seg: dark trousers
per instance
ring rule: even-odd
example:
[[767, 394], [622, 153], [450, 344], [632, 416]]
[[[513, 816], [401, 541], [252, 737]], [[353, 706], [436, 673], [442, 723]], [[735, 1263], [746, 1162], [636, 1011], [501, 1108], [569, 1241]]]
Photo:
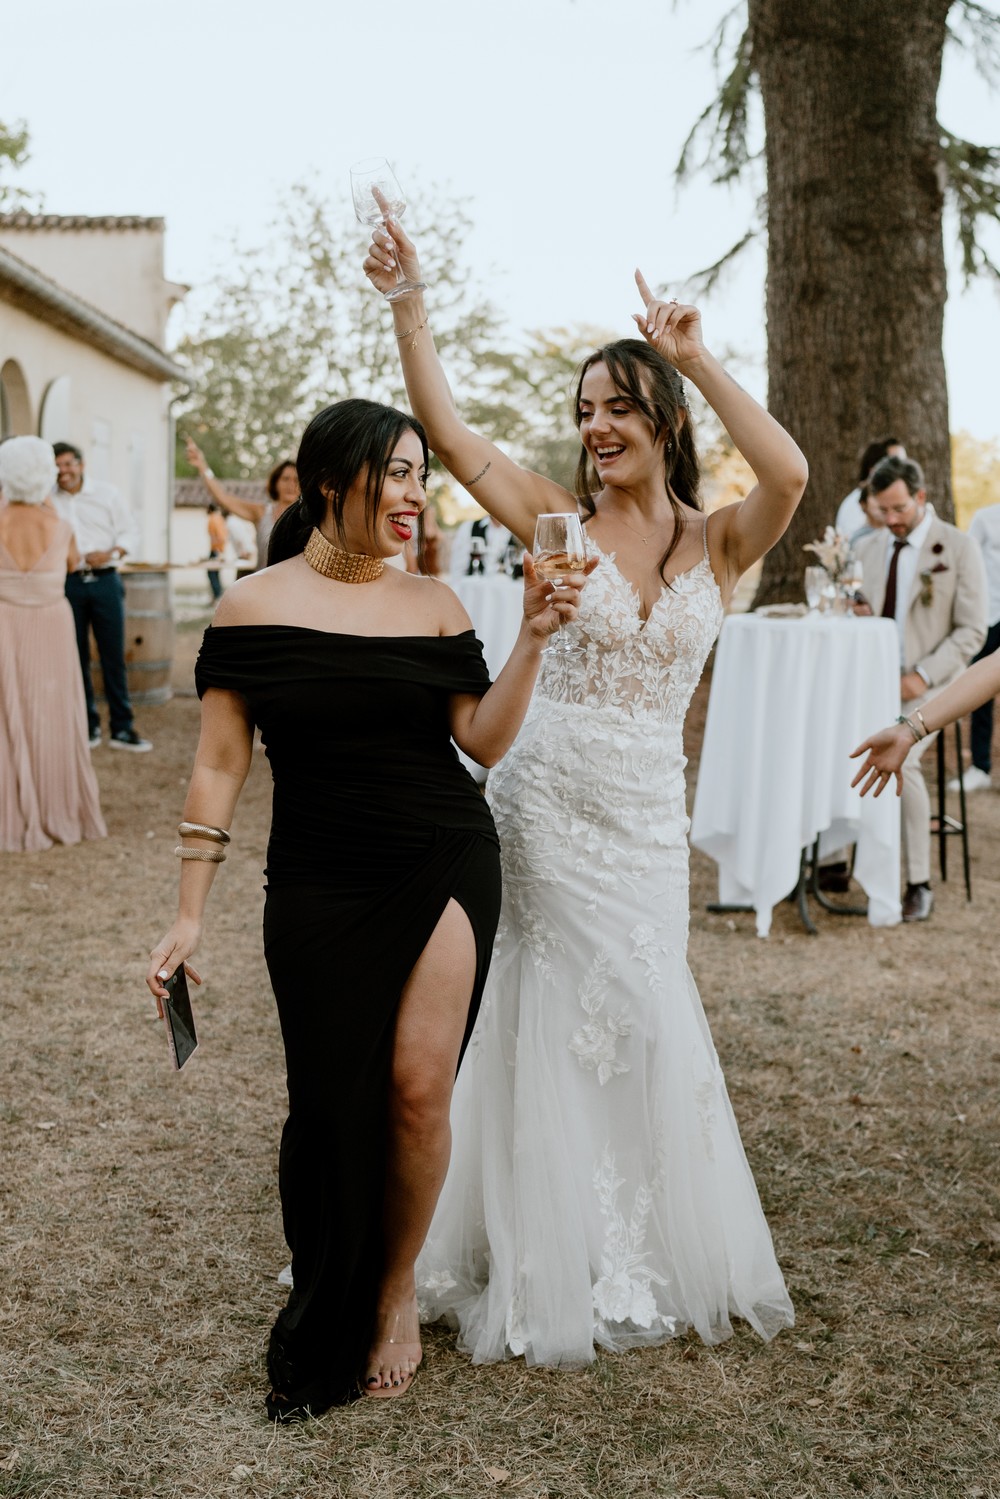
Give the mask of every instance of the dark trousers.
[[86, 700], [89, 730], [92, 734], [101, 728], [91, 676], [89, 630], [93, 630], [102, 672], [112, 735], [133, 729], [133, 713], [128, 691], [124, 647], [125, 618], [123, 582], [114, 569], [90, 574], [91, 581], [84, 581], [85, 574], [72, 573], [67, 576], [66, 593], [74, 615], [78, 648]]
[[[971, 748], [973, 765], [988, 774], [991, 769], [991, 752], [993, 729], [994, 701], [991, 699], [972, 712], [971, 719]], [[1000, 620], [989, 627], [985, 643], [974, 661], [978, 661], [994, 653], [1000, 645]]]
[[[209, 569], [207, 574], [210, 588], [214, 600], [217, 601], [222, 598], [223, 588], [220, 571], [216, 568], [214, 569]], [[221, 554], [213, 551], [210, 555], [210, 560], [221, 560]]]

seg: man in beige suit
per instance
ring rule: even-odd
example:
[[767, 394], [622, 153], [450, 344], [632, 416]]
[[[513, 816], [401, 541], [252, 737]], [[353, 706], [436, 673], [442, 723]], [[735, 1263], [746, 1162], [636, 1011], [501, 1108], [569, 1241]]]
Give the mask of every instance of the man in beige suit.
[[[871, 503], [879, 507], [887, 525], [859, 542], [856, 549], [864, 570], [864, 591], [874, 614], [895, 619], [899, 636], [902, 711], [909, 716], [964, 669], [985, 639], [987, 623], [987, 587], [980, 549], [973, 539], [938, 518], [927, 501], [921, 467], [912, 460], [892, 456], [878, 463], [868, 479]], [[902, 915], [905, 921], [927, 920], [934, 905], [930, 882], [930, 802], [919, 760], [935, 736], [929, 735], [915, 744], [903, 766], [902, 837], [906, 884]]]

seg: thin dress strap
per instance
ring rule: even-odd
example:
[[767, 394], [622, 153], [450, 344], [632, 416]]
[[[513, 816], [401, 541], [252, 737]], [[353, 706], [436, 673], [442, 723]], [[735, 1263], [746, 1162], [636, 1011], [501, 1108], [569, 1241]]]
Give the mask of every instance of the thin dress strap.
[[704, 560], [709, 561], [709, 552], [707, 536], [707, 523], [708, 517], [706, 513], [703, 517], [703, 554]]

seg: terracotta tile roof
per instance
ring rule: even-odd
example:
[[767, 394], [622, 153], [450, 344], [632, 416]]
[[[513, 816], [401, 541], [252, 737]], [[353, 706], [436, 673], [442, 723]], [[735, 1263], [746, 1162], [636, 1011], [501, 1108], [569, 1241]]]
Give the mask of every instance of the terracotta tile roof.
[[[175, 480], [174, 491], [174, 508], [206, 508], [211, 501], [211, 496], [200, 478], [180, 478]], [[219, 481], [229, 493], [238, 498], [263, 503], [268, 499], [264, 483], [260, 481], [245, 481], [220, 478]]]
[[24, 211], [0, 213], [0, 229], [117, 230], [144, 229], [164, 230], [165, 220], [161, 217], [60, 215], [54, 214], [32, 214]]

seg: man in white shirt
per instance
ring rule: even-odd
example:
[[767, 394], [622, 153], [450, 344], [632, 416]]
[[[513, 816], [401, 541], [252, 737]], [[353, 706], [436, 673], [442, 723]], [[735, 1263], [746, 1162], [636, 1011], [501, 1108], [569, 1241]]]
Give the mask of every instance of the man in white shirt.
[[[986, 635], [987, 595], [985, 573], [979, 547], [970, 537], [937, 518], [927, 501], [922, 470], [913, 460], [888, 457], [877, 464], [869, 479], [869, 492], [887, 525], [857, 544], [857, 553], [864, 569], [864, 590], [874, 613], [895, 620], [900, 648], [900, 692], [903, 714], [913, 716], [931, 695], [959, 675], [983, 643]], [[906, 883], [903, 905], [903, 921], [925, 921], [934, 907], [930, 883], [930, 802], [919, 761], [935, 737], [932, 733], [915, 743], [902, 768], [902, 836]]]
[[52, 497], [57, 512], [72, 524], [81, 560], [78, 569], [67, 576], [66, 594], [73, 611], [88, 714], [90, 745], [93, 749], [101, 743], [101, 725], [91, 678], [89, 632], [93, 629], [109, 710], [111, 747], [136, 752], [150, 751], [153, 745], [136, 731], [128, 690], [124, 647], [125, 625], [124, 590], [117, 564], [137, 547], [136, 523], [126, 502], [112, 485], [86, 479], [82, 452], [69, 443], [54, 443], [58, 483]]
[[[992, 654], [1000, 645], [1000, 504], [993, 504], [975, 512], [967, 533], [980, 545], [986, 573], [988, 589], [988, 627], [986, 640], [975, 661]], [[966, 792], [989, 788], [991, 784], [992, 742], [994, 710], [994, 700], [990, 699], [971, 714], [971, 766], [965, 770], [963, 778]], [[961, 783], [957, 777], [949, 783], [949, 790], [958, 791]]]

